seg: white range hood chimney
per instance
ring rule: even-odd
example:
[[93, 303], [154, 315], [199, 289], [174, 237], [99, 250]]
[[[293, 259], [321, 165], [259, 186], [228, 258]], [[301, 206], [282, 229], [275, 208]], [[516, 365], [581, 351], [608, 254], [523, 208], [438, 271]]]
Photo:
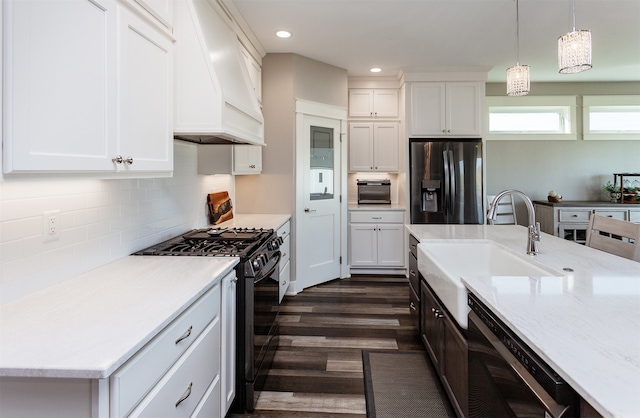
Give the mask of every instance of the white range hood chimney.
[[217, 10], [224, 12], [215, 0], [180, 0], [175, 3], [174, 32], [176, 39], [175, 51], [174, 118], [174, 138], [204, 144], [238, 143], [243, 144], [264, 145], [264, 119], [244, 62], [237, 37], [225, 20], [231, 21], [228, 16], [221, 16]]

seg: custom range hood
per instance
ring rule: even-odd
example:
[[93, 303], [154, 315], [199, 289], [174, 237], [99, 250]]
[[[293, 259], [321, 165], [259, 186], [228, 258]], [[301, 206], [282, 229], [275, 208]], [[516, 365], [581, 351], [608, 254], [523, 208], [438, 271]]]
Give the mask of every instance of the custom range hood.
[[264, 121], [260, 106], [253, 90], [236, 35], [231, 28], [234, 23], [222, 5], [216, 0], [180, 0], [175, 3], [174, 30], [176, 41], [175, 47], [174, 122], [174, 138], [202, 144], [226, 144], [233, 143], [259, 145], [264, 145]]

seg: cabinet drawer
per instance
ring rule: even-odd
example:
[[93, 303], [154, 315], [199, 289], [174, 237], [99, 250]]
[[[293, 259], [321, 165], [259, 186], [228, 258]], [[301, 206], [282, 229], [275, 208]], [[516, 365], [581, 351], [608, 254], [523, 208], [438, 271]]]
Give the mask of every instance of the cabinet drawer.
[[582, 222], [589, 221], [591, 210], [584, 209], [582, 210], [559, 210], [559, 222]]
[[[125, 416], [154, 385], [162, 376], [187, 349], [205, 328], [220, 312], [220, 285], [217, 284], [170, 324], [116, 372], [111, 377], [111, 391], [115, 400], [116, 409], [113, 416]], [[190, 335], [182, 340], [178, 340], [187, 334], [190, 328]]]
[[281, 302], [285, 295], [290, 283], [290, 274], [291, 276], [290, 265], [291, 265], [288, 261], [281, 269], [279, 277], [279, 302]]
[[350, 216], [351, 222], [356, 223], [404, 223], [404, 212], [394, 211], [378, 211], [374, 212], [362, 211], [351, 211]]
[[281, 258], [279, 266], [279, 271], [282, 272], [285, 266], [289, 261], [290, 257], [290, 237], [287, 235], [283, 243], [280, 247], [281, 254]]
[[281, 226], [276, 230], [276, 234], [283, 239], [284, 239], [289, 236], [290, 232], [290, 223], [288, 220], [286, 223]]
[[[150, 393], [131, 414], [132, 417], [189, 417], [198, 405], [200, 401], [214, 379], [220, 379], [219, 373], [220, 369], [220, 320], [216, 319], [210, 324], [196, 341], [175, 364]], [[183, 398], [185, 399], [177, 405], [178, 401]]]
[[629, 221], [635, 223], [640, 223], [640, 211], [632, 210], [630, 210], [629, 213]]
[[614, 219], [623, 220], [627, 220], [627, 214], [626, 210], [594, 210], [595, 214], [599, 216], [612, 218]]

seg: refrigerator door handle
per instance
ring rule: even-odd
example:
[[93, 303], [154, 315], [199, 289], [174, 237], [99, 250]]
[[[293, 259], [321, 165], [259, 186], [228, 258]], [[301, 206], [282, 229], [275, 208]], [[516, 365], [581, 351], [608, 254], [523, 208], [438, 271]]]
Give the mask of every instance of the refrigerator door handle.
[[444, 176], [443, 180], [444, 184], [443, 209], [443, 213], [445, 217], [445, 222], [448, 217], [450, 202], [450, 171], [448, 155], [448, 151], [446, 149], [443, 153], [443, 160]]
[[450, 202], [450, 208], [454, 208], [456, 191], [457, 186], [456, 181], [456, 168], [454, 162], [454, 158], [453, 151], [447, 150], [449, 159], [448, 165], [449, 165], [449, 177], [451, 185], [450, 186], [450, 192], [449, 196]]

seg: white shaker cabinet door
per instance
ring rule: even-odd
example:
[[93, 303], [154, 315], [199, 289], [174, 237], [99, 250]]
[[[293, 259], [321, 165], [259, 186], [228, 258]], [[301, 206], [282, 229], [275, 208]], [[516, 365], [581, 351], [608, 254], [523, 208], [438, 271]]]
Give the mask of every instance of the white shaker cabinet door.
[[4, 172], [50, 171], [114, 171], [112, 160], [117, 132], [116, 73], [116, 2], [109, 0], [76, 0], [16, 1], [5, 0], [3, 4], [4, 46], [3, 56], [4, 88], [3, 110]]
[[118, 164], [118, 171], [171, 171], [173, 167], [173, 113], [172, 109], [173, 97], [173, 46], [171, 40], [155, 28], [124, 8], [121, 7], [119, 49], [120, 63], [119, 102], [121, 118], [118, 153], [126, 160], [130, 158], [130, 162]]
[[399, 144], [399, 126], [397, 122], [391, 122], [387, 123], [374, 123], [374, 130], [373, 144], [374, 154], [374, 170], [385, 172], [397, 172], [399, 169], [399, 154], [398, 150]]

